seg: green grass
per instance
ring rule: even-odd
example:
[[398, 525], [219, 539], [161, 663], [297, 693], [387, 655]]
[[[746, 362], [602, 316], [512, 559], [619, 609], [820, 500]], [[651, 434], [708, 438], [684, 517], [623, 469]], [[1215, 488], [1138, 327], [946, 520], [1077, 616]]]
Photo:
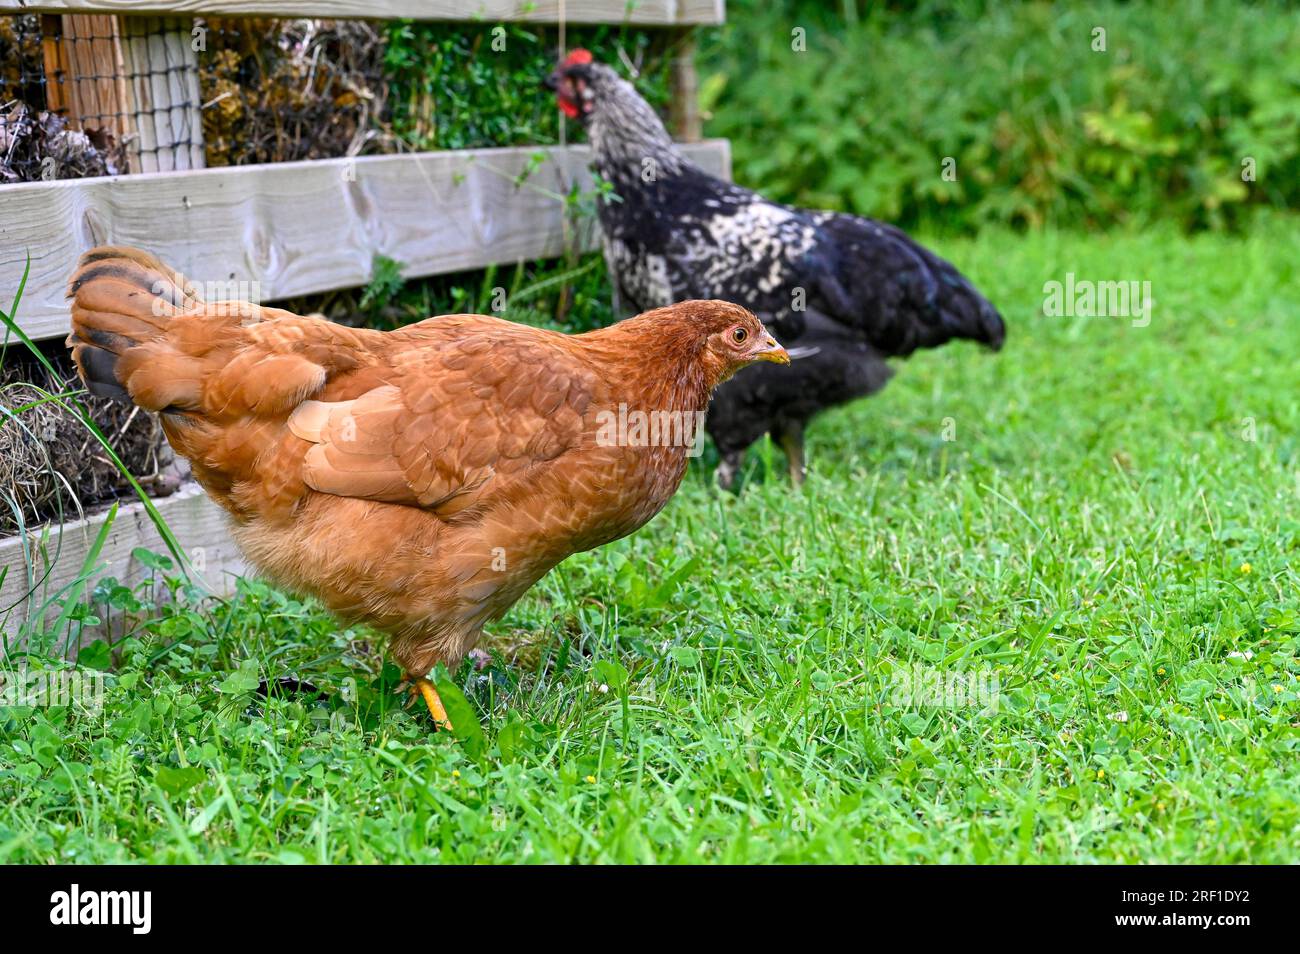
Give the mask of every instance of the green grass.
[[[753, 453], [742, 496], [715, 493], [701, 465], [659, 519], [629, 539], [571, 560], [544, 580], [497, 628], [493, 666], [458, 677], [485, 725], [485, 751], [431, 732], [419, 710], [403, 710], [363, 632], [341, 630], [312, 606], [249, 582], [229, 605], [182, 603], [123, 641], [102, 714], [11, 708], [0, 715], [0, 861], [701, 861], [1296, 862], [1300, 833], [1296, 643], [1300, 625], [1300, 408], [1294, 343], [1300, 339], [1300, 229], [1281, 220], [1245, 239], [1157, 232], [1121, 237], [998, 234], [938, 244], [1004, 308], [1012, 332], [1000, 356], [957, 345], [913, 358], [882, 396], [824, 416], [810, 433], [813, 472], [803, 493], [790, 492], [778, 452]], [[1044, 318], [1043, 283], [1072, 271], [1080, 278], [1151, 280], [1157, 307], [1149, 328], [1118, 319]], [[890, 672], [917, 663], [942, 671], [997, 671], [998, 710], [896, 706]], [[316, 684], [324, 695], [264, 700], [252, 691], [259, 678], [289, 673]], [[129, 603], [131, 595], [101, 585], [97, 602]]]

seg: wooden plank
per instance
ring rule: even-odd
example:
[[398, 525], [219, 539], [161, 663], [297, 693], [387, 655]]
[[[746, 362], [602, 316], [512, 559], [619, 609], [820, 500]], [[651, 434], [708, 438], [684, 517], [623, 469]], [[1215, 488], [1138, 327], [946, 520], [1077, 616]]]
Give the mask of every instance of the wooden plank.
[[[209, 291], [208, 298], [249, 297], [262, 301], [367, 284], [377, 253], [405, 264], [404, 275], [418, 277], [563, 254], [565, 196], [573, 183], [590, 188], [589, 151], [585, 146], [469, 150], [328, 160], [13, 185], [0, 188], [5, 212], [0, 218], [0, 301], [11, 301], [29, 252], [32, 266], [17, 321], [32, 338], [63, 336], [69, 324], [64, 288], [80, 253], [100, 243], [128, 244], [154, 251]], [[712, 174], [729, 176], [729, 146], [720, 140], [682, 146], [685, 153]], [[584, 249], [595, 248], [594, 227], [579, 239]], [[219, 293], [236, 281], [251, 283], [229, 295]]]
[[136, 138], [130, 145], [134, 172], [161, 172], [158, 161], [158, 134], [153, 118], [153, 92], [149, 70], [148, 31], [150, 26], [159, 22], [159, 18], [147, 17], [120, 18], [124, 32], [124, 70], [129, 87], [133, 122]]
[[137, 139], [132, 149], [139, 171], [150, 172], [204, 168], [204, 163], [197, 52], [191, 47], [191, 21], [178, 18], [146, 17], [120, 18], [124, 69], [129, 84], [132, 120]]
[[43, 67], [45, 78], [46, 108], [52, 112], [66, 113], [69, 108], [67, 85], [70, 77], [66, 46], [61, 42], [62, 26], [61, 17], [45, 13], [41, 18], [41, 24]]
[[[116, 142], [122, 143], [134, 139], [134, 133], [118, 17], [103, 15], [70, 15], [61, 17], [61, 77], [47, 76], [47, 90], [52, 84], [65, 87], [57, 99], [66, 107], [63, 114], [74, 127], [87, 131], [98, 129], [107, 130]], [[141, 172], [138, 164], [131, 160], [128, 171]]]
[[561, 18], [570, 23], [625, 23], [650, 26], [720, 24], [725, 19], [725, 0], [0, 0], [0, 11], [15, 11], [297, 17], [348, 19], [384, 19], [405, 18], [429, 20], [559, 22]]
[[[18, 536], [0, 540], [0, 567], [9, 567], [0, 590], [0, 631], [13, 636], [54, 595], [76, 579], [108, 513], [101, 512], [86, 518], [69, 522], [60, 529], [52, 527], [44, 546], [36, 545], [42, 533], [34, 529], [26, 542]], [[227, 529], [226, 516], [194, 483], [185, 484], [172, 496], [155, 500], [155, 504], [189, 557], [201, 582], [215, 593], [223, 595], [232, 592], [235, 578], [246, 571], [246, 566]], [[104, 572], [131, 586], [148, 577], [151, 571], [131, 555], [139, 546], [164, 555], [168, 551], [140, 502], [121, 505], [98, 560]]]

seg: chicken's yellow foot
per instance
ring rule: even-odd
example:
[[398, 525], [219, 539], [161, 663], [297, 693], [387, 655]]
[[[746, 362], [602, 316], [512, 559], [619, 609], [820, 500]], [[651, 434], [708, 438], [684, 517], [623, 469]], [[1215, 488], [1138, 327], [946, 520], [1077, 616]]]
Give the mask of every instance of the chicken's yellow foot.
[[430, 680], [421, 677], [412, 679], [412, 689], [419, 692], [425, 703], [436, 725], [449, 731], [452, 731], [452, 724], [447, 714], [436, 688]]

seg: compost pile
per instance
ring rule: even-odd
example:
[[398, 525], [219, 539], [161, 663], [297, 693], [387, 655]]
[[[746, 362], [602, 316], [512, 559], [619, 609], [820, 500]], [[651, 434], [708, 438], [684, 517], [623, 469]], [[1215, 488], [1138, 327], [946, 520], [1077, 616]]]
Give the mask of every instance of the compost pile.
[[125, 151], [105, 129], [95, 127], [88, 132], [69, 128], [64, 118], [47, 111], [34, 112], [24, 103], [14, 102], [0, 111], [0, 183], [42, 180], [73, 179], [117, 174], [125, 169]]
[[[81, 509], [111, 498], [135, 496], [133, 490], [74, 411], [48, 397], [83, 391], [67, 356], [54, 356], [54, 375], [33, 360], [19, 360], [11, 347], [0, 371], [0, 537], [48, 520], [74, 519]], [[81, 394], [77, 399], [87, 410], [124, 463], [149, 492], [162, 495], [176, 490], [182, 476], [166, 443], [156, 416], [133, 406]]]
[[380, 128], [387, 109], [387, 85], [383, 75], [384, 39], [371, 23], [350, 21], [209, 18], [195, 22], [206, 28], [210, 52], [199, 58], [206, 160], [208, 167], [353, 156], [365, 151], [391, 151]]

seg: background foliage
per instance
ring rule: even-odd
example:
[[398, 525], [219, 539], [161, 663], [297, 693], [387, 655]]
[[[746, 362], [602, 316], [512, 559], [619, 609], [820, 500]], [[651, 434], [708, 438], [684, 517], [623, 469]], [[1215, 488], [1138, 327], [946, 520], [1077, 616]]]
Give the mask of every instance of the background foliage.
[[[557, 29], [532, 25], [458, 25], [394, 21], [387, 26], [384, 70], [389, 82], [393, 131], [409, 146], [420, 149], [448, 149], [554, 143], [559, 141], [560, 115], [553, 96], [542, 88], [542, 81], [554, 69], [560, 40]], [[667, 50], [671, 39], [663, 32], [631, 30], [619, 27], [569, 28], [565, 48], [586, 47], [599, 59], [627, 72], [628, 63], [637, 69], [637, 86], [654, 105], [663, 108], [668, 100]], [[570, 140], [581, 138], [578, 126], [571, 123], [567, 132]], [[497, 45], [505, 49], [494, 49], [495, 31], [504, 31]]]
[[[701, 61], [705, 106], [714, 112], [708, 133], [732, 139], [736, 177], [780, 200], [877, 216], [908, 227], [974, 230], [990, 224], [1102, 228], [1169, 218], [1187, 230], [1240, 228], [1260, 206], [1300, 206], [1300, 10], [1293, 6], [1208, 0], [1177, 4], [920, 2], [915, 4], [820, 3], [797, 0], [730, 0], [727, 26], [711, 33]], [[806, 29], [807, 52], [791, 51], [791, 30]], [[1244, 157], [1257, 160], [1257, 182], [1241, 181]], [[939, 176], [944, 156], [956, 159], [956, 182]], [[1092, 51], [1092, 30], [1106, 29], [1107, 52]]]

